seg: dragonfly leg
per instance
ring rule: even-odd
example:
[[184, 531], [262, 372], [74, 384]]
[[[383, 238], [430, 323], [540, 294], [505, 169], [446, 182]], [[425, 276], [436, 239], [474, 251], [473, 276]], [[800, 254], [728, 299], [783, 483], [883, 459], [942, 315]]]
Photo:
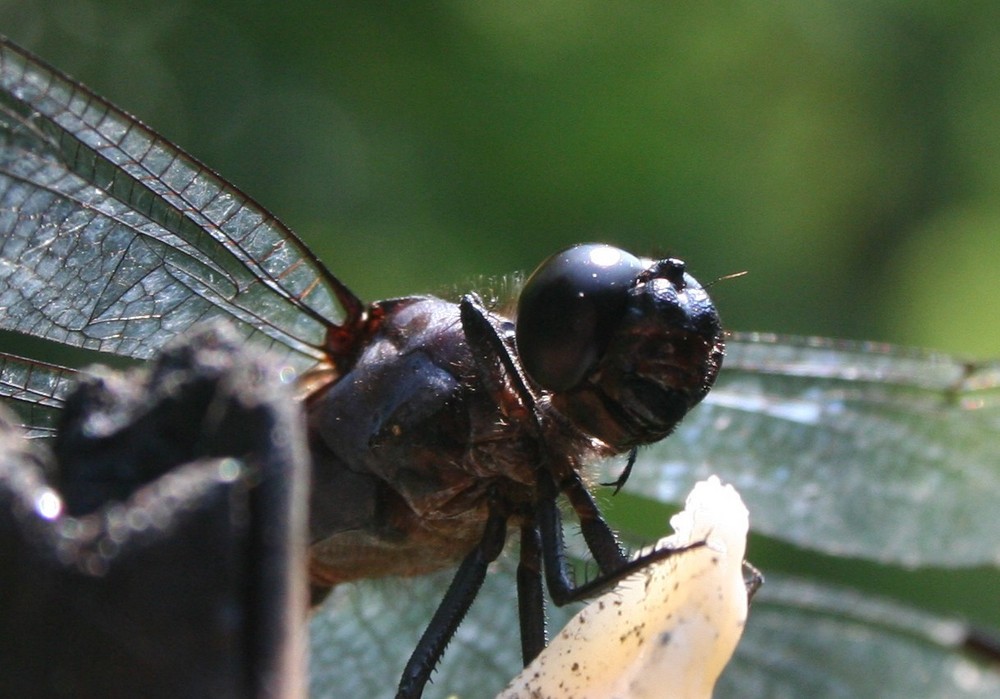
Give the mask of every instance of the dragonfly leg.
[[552, 497], [541, 497], [537, 514], [541, 537], [546, 582], [553, 602], [559, 606], [590, 597], [601, 592], [632, 574], [654, 563], [702, 546], [704, 541], [677, 548], [658, 548], [631, 560], [627, 558], [619, 545], [617, 538], [603, 517], [578, 475], [574, 473], [560, 485], [579, 518], [585, 540], [600, 569], [598, 576], [578, 586], [572, 579], [571, 569], [566, 559], [561, 520], [555, 497], [555, 484], [548, 478], [540, 484]]
[[503, 549], [506, 537], [507, 514], [491, 503], [491, 511], [486, 523], [483, 535], [476, 547], [461, 563], [442, 601], [405, 667], [395, 699], [415, 699], [419, 698], [436, 665], [483, 584], [489, 564], [497, 558]]
[[[630, 562], [579, 475], [573, 468], [553, 468], [552, 464], [541, 464], [538, 470], [539, 494], [537, 516], [545, 578], [551, 598], [559, 606], [591, 596], [650, 564], [669, 557], [682, 550], [659, 549]], [[526, 377], [502, 330], [491, 321], [491, 316], [477, 296], [470, 294], [463, 297], [460, 306], [463, 329], [470, 345], [479, 356], [499, 359], [507, 376], [522, 405], [528, 408], [540, 433], [542, 428], [534, 396]], [[560, 491], [568, 498], [579, 520], [585, 540], [600, 569], [599, 577], [580, 586], [575, 586], [565, 557], [561, 517], [556, 503]], [[615, 484], [619, 489], [628, 477], [634, 464], [634, 451], [624, 472]], [[528, 640], [522, 639], [522, 654], [536, 647], [538, 635]], [[533, 626], [525, 626], [524, 607], [522, 603], [522, 632], [536, 633]], [[560, 473], [558, 487], [553, 479], [554, 472]]]
[[625, 468], [616, 480], [608, 483], [601, 483], [602, 486], [613, 486], [614, 488], [612, 495], [617, 495], [624, 486], [630, 476], [637, 459], [638, 449], [634, 446], [629, 452]]
[[742, 564], [744, 577], [744, 582], [747, 592], [748, 603], [751, 602], [756, 593], [763, 585], [765, 581], [763, 573], [748, 561], [744, 560]]
[[547, 643], [544, 598], [542, 578], [541, 540], [537, 526], [533, 524], [525, 524], [521, 530], [520, 558], [517, 574], [517, 585], [522, 654], [525, 667], [543, 650]]
[[461, 299], [460, 306], [461, 321], [466, 338], [473, 351], [480, 357], [487, 372], [491, 371], [490, 365], [492, 359], [498, 359], [511, 386], [521, 404], [530, 411], [536, 430], [540, 430], [540, 423], [534, 394], [522, 369], [512, 350], [512, 337], [496, 326], [493, 317], [476, 294], [467, 294]]

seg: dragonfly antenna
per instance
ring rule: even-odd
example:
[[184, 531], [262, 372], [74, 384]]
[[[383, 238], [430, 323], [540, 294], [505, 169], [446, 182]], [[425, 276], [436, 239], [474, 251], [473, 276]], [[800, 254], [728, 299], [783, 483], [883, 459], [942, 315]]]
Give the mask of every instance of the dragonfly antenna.
[[748, 270], [742, 271], [725, 275], [705, 284], [704, 287], [707, 288], [712, 286], [721, 281], [726, 281], [743, 277], [749, 274]]

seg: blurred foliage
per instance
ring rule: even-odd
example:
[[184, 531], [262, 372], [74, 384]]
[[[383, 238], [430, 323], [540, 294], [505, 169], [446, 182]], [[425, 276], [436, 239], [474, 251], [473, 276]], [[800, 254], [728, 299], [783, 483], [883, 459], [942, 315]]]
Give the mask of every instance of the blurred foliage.
[[[1000, 244], [1000, 3], [884, 0], [705, 4], [693, 2], [412, 2], [389, 9], [382, 3], [260, 2], [0, 0], [0, 30], [156, 128], [282, 217], [364, 299], [451, 288], [468, 278], [530, 269], [555, 249], [581, 240], [608, 240], [639, 252], [681, 255], [704, 283], [746, 269], [748, 276], [719, 282], [712, 290], [728, 326], [740, 329], [848, 337], [920, 345], [980, 357], [1000, 355]], [[931, 585], [931, 600], [893, 591], [927, 608], [996, 624], [996, 569], [908, 572], [806, 555], [791, 546], [757, 540], [760, 566], [797, 573], [817, 562], [839, 584], [867, 580], [865, 590]]]
[[713, 289], [726, 320], [734, 328], [874, 339], [984, 356], [1000, 354], [1000, 323], [988, 304], [999, 296], [1000, 158], [1000, 7], [993, 3], [897, 2], [732, 2], [706, 7], [701, 3], [415, 2], [391, 9], [379, 3], [18, 2], [0, 3], [1, 29], [165, 133], [287, 220], [347, 282], [367, 298], [449, 287], [475, 275], [529, 270], [554, 249], [581, 240], [610, 240], [641, 252], [678, 254], [704, 282], [745, 269], [751, 274]]

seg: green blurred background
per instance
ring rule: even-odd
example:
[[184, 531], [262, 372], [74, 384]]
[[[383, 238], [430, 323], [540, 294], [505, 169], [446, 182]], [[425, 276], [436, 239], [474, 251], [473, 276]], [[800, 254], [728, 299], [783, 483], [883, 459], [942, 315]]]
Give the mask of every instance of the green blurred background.
[[712, 291], [730, 328], [860, 338], [923, 345], [974, 356], [1000, 356], [1000, 124], [1000, 3], [893, 1], [661, 2], [411, 2], [391, 7], [375, 2], [21, 2], [0, 2], [0, 30], [166, 134], [275, 212], [306, 240], [341, 278], [367, 299], [417, 291], [443, 291], [479, 276], [529, 269], [553, 250], [579, 240], [608, 240], [641, 252], [681, 255], [703, 282], [746, 269], [748, 276], [718, 283]]

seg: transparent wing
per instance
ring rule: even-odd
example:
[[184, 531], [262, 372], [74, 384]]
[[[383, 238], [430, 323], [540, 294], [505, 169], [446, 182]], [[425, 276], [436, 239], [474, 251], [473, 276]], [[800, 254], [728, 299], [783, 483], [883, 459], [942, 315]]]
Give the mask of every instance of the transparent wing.
[[83, 348], [146, 359], [173, 337], [204, 318], [225, 316], [246, 338], [264, 342], [300, 369], [318, 360], [326, 328], [342, 318], [345, 289], [286, 227], [238, 190], [131, 117], [7, 41], [0, 39], [0, 327]]
[[[810, 697], [817, 699], [852, 697], [995, 697], [1000, 689], [1000, 667], [979, 663], [962, 647], [969, 627], [955, 619], [936, 615], [890, 599], [833, 585], [821, 579], [802, 579], [771, 574], [753, 602], [745, 635], [713, 695], [717, 697]], [[449, 581], [449, 573], [404, 580], [365, 583], [340, 587], [310, 621], [310, 696], [390, 696], [401, 670]], [[521, 669], [513, 583], [516, 559], [508, 555], [498, 562], [444, 657], [424, 695], [428, 699], [495, 696]], [[550, 633], [555, 634], [580, 607], [550, 610]]]
[[[310, 620], [309, 697], [350, 696], [383, 697], [392, 696], [402, 670], [455, 572], [446, 572], [409, 579], [375, 581], [339, 586]], [[494, 697], [521, 669], [520, 640], [514, 584], [516, 557], [506, 553], [493, 567], [467, 616], [463, 620], [424, 693], [425, 699], [443, 699], [447, 697]], [[553, 609], [549, 620], [552, 628], [559, 629], [567, 620], [575, 608]]]
[[811, 697], [815, 699], [839, 697], [923, 697], [927, 698], [994, 697], [1000, 693], [1000, 670], [996, 663], [977, 662], [976, 656], [962, 649], [970, 629], [962, 622], [914, 608], [885, 597], [840, 587], [821, 580], [809, 580], [784, 576], [771, 576], [753, 603], [746, 631], [731, 664], [726, 668], [715, 693], [716, 697]]
[[54, 435], [59, 413], [63, 406], [65, 398], [75, 382], [78, 372], [67, 368], [0, 352], [0, 399], [17, 413], [28, 437], [48, 437]]
[[[662, 502], [678, 502], [694, 482], [713, 472], [735, 484], [749, 505], [753, 530], [818, 551], [904, 565], [993, 565], [1000, 560], [1000, 519], [995, 514], [1000, 481], [1000, 363], [972, 364], [943, 355], [878, 345], [739, 334], [728, 343], [726, 360], [716, 387], [669, 438], [641, 453], [626, 492]], [[622, 467], [620, 463], [606, 465], [609, 474]]]

